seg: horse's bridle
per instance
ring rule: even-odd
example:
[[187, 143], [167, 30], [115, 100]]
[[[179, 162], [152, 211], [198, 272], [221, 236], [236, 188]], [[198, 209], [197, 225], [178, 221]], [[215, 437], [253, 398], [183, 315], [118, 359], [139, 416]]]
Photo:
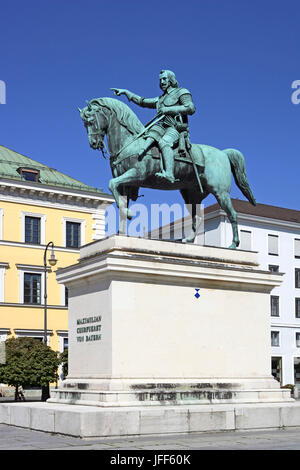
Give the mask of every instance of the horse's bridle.
[[[95, 110], [93, 114], [94, 119], [93, 120], [93, 127], [95, 130], [95, 132], [90, 132], [89, 130], [87, 135], [92, 136], [96, 135], [97, 137], [101, 136], [99, 140], [100, 140], [100, 148], [102, 155], [105, 159], [109, 159], [110, 157], [109, 152], [105, 143], [104, 138], [105, 132], [101, 133], [101, 127], [99, 122], [98, 111], [100, 110]], [[107, 155], [106, 157], [105, 153], [106, 151]]]

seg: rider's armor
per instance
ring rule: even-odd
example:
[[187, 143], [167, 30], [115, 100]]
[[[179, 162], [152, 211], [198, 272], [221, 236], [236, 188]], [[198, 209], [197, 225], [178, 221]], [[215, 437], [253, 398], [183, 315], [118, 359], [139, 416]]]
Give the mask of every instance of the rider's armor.
[[169, 87], [165, 93], [159, 97], [149, 99], [141, 97], [130, 92], [127, 92], [128, 99], [141, 107], [154, 108], [159, 112], [162, 106], [168, 108], [168, 113], [165, 117], [155, 124], [145, 133], [144, 137], [152, 139], [156, 141], [162, 153], [167, 173], [167, 179], [172, 182], [174, 181], [174, 158], [173, 147], [179, 140], [181, 132], [188, 132], [188, 115], [195, 113], [195, 108], [193, 103], [191, 94], [187, 89], [178, 87]]

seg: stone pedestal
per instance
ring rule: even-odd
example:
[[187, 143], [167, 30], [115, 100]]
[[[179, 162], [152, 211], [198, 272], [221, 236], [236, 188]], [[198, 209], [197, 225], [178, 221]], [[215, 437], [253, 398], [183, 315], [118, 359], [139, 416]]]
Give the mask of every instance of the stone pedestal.
[[290, 398], [290, 390], [280, 388], [279, 383], [271, 376], [270, 323], [269, 292], [281, 282], [281, 274], [263, 271], [257, 266], [257, 253], [209, 247], [114, 236], [82, 247], [78, 264], [57, 271], [57, 280], [69, 287], [69, 375], [60, 388], [52, 392], [52, 398], [45, 403], [0, 403], [0, 423], [33, 429], [88, 438], [93, 437], [218, 431], [300, 426], [300, 403]]
[[270, 310], [269, 295], [272, 289], [281, 283], [281, 274], [263, 271], [258, 267], [257, 253], [120, 236], [113, 236], [81, 247], [79, 263], [57, 271], [57, 280], [69, 288], [69, 375], [60, 388], [52, 392], [51, 403], [82, 405], [114, 409], [122, 407], [149, 407], [149, 413], [157, 405], [179, 409], [188, 405], [292, 402], [289, 390], [282, 390], [270, 373]]

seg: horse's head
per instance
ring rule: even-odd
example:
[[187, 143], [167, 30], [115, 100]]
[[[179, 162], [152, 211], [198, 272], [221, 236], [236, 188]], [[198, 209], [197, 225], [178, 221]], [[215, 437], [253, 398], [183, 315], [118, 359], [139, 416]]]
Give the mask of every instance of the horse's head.
[[86, 128], [90, 145], [94, 149], [103, 149], [104, 145], [104, 137], [106, 133], [108, 124], [107, 119], [104, 113], [98, 103], [92, 101], [90, 102], [87, 101], [87, 106], [82, 109], [78, 108], [82, 119]]

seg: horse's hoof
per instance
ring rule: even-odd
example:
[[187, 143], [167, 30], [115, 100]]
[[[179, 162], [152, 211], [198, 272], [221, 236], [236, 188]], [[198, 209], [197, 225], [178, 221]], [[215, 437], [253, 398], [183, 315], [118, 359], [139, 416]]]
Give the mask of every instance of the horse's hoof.
[[191, 238], [187, 237], [187, 238], [182, 239], [182, 243], [194, 243], [195, 238]]
[[238, 245], [234, 242], [229, 246], [229, 249], [236, 249]]

